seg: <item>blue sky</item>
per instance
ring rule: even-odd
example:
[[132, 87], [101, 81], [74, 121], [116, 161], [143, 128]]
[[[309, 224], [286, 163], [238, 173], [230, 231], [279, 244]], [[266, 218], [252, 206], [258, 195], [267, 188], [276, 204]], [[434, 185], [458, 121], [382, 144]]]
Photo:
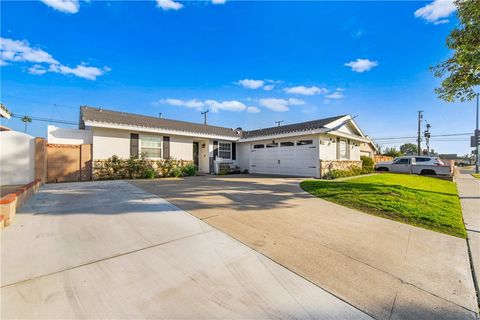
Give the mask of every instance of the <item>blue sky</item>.
[[[446, 104], [436, 97], [432, 90], [439, 84], [428, 68], [451, 55], [445, 45], [445, 38], [457, 22], [451, 1], [417, 2], [412, 1], [294, 2], [216, 1], [178, 2], [167, 0], [132, 2], [109, 1], [46, 0], [42, 1], [1, 1], [2, 58], [1, 63], [1, 100], [14, 114], [77, 121], [79, 105], [86, 105], [156, 116], [161, 112], [167, 118], [201, 122], [200, 110], [210, 109], [209, 124], [250, 129], [272, 126], [277, 119], [292, 123], [342, 114], [353, 114], [361, 127], [372, 138], [416, 135], [416, 111], [421, 109], [432, 126], [432, 134], [464, 133], [473, 131], [475, 112], [474, 102]], [[470, 151], [468, 137], [464, 136], [451, 141], [432, 141], [431, 146], [439, 152], [464, 154]], [[28, 133], [45, 137], [47, 123], [35, 121], [29, 125]], [[17, 130], [23, 130], [23, 123], [15, 119], [1, 122]]]

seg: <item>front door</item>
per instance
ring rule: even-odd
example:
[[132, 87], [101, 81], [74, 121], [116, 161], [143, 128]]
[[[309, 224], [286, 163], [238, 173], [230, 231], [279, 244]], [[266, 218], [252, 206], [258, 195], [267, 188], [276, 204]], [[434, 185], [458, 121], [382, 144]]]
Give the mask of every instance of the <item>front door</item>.
[[199, 143], [197, 142], [193, 142], [193, 159], [194, 163], [198, 169], [199, 166]]

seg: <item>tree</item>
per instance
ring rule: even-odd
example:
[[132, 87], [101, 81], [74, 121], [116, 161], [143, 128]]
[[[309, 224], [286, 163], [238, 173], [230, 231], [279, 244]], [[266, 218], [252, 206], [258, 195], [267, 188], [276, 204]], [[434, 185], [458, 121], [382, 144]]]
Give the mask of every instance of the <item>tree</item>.
[[455, 5], [459, 13], [457, 13], [460, 23], [450, 34], [445, 41], [448, 48], [454, 51], [453, 56], [445, 61], [431, 68], [436, 78], [441, 78], [445, 75], [448, 75], [442, 82], [440, 87], [435, 89], [435, 93], [442, 99], [448, 102], [455, 102], [456, 98], [462, 102], [474, 99], [476, 95], [474, 88], [480, 85], [480, 1], [472, 0], [455, 0]]
[[392, 148], [385, 148], [383, 155], [388, 156], [395, 157], [393, 158], [398, 157], [403, 155], [401, 151], [398, 150], [394, 147], [390, 147]]
[[25, 134], [27, 130], [27, 124], [32, 122], [32, 118], [28, 116], [25, 116], [21, 118], [21, 121], [24, 122], [25, 126], [24, 129]]
[[400, 152], [404, 154], [411, 155], [416, 155], [418, 151], [417, 145], [416, 145], [412, 143], [406, 143], [401, 146], [400, 147]]

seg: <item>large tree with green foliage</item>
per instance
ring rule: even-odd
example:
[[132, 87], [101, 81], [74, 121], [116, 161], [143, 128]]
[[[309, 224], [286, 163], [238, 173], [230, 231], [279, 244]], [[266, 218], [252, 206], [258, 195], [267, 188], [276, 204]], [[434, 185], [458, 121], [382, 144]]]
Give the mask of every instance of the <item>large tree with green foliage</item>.
[[404, 154], [413, 155], [411, 154], [416, 155], [418, 151], [418, 146], [412, 143], [406, 143], [401, 146], [400, 147], [400, 152], [402, 152]]
[[442, 82], [441, 87], [434, 89], [438, 97], [448, 102], [453, 102], [458, 99], [462, 102], [474, 99], [476, 94], [475, 87], [480, 85], [480, 1], [476, 0], [456, 0], [454, 2], [458, 12], [459, 25], [453, 30], [447, 38], [446, 43], [447, 47], [453, 50], [453, 56], [445, 61], [431, 68], [435, 76], [441, 78], [447, 76]]
[[394, 147], [388, 148], [388, 147], [384, 149], [383, 155], [387, 156], [396, 157], [402, 156], [403, 154], [402, 152], [398, 150]]

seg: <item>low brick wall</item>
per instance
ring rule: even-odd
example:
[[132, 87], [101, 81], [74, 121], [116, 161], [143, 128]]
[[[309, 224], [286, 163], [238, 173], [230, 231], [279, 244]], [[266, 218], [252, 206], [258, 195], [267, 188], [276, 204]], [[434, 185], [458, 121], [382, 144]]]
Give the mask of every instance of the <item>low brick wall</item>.
[[362, 166], [362, 161], [358, 160], [359, 161], [353, 160], [320, 160], [320, 177], [322, 178], [328, 173], [333, 170], [347, 170], [351, 168], [352, 167], [356, 167], [361, 168]]
[[35, 192], [40, 188], [41, 180], [37, 179], [33, 181], [4, 196], [0, 200], [0, 215], [3, 216], [3, 220], [6, 227], [12, 223], [17, 211], [28, 199]]

